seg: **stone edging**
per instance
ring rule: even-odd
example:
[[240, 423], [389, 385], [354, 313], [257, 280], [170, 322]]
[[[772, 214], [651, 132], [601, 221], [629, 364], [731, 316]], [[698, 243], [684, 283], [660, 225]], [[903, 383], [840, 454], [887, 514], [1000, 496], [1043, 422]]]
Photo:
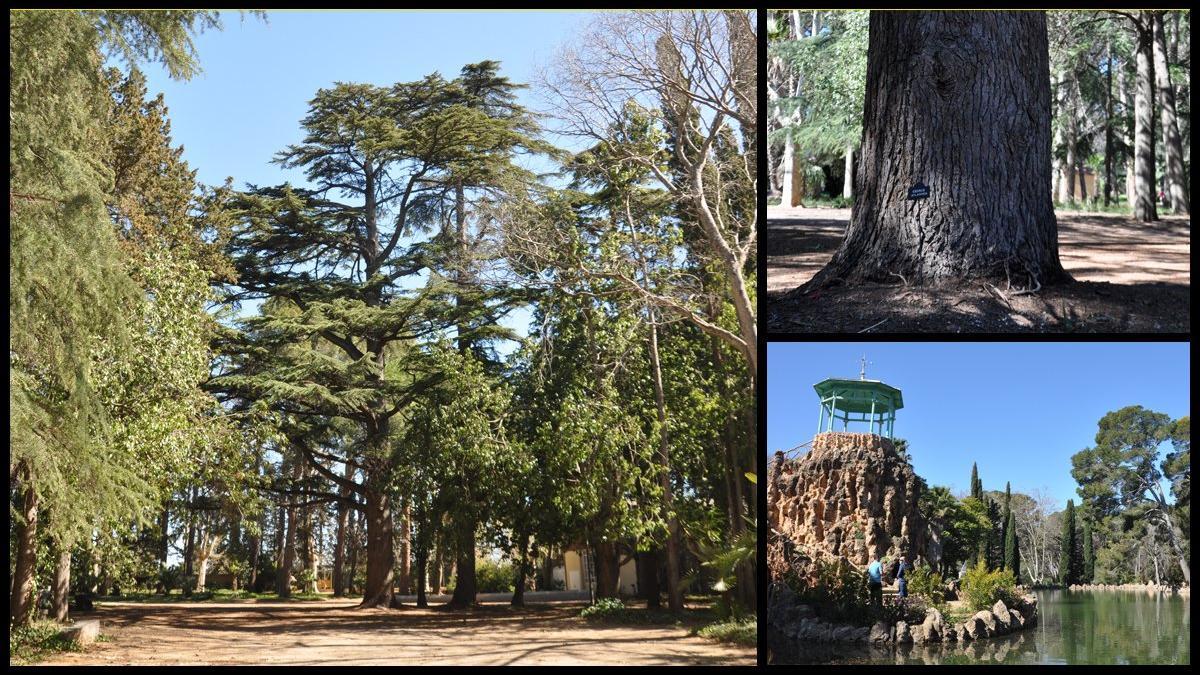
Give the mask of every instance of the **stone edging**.
[[791, 639], [818, 642], [865, 642], [891, 644], [967, 641], [1005, 635], [1014, 631], [1035, 626], [1037, 622], [1037, 598], [1032, 595], [1024, 595], [1011, 610], [999, 599], [991, 610], [981, 610], [960, 624], [948, 626], [938, 609], [929, 608], [923, 623], [910, 625], [903, 621], [896, 622], [894, 626], [882, 621], [876, 623], [871, 627], [832, 623], [817, 617], [812, 607], [797, 602], [791, 589], [784, 587], [772, 594], [768, 609], [768, 624]]
[[1145, 584], [1073, 584], [1066, 588], [1072, 591], [1131, 591], [1153, 593], [1176, 593], [1182, 596], [1190, 596], [1190, 586], [1174, 587], [1147, 583]]

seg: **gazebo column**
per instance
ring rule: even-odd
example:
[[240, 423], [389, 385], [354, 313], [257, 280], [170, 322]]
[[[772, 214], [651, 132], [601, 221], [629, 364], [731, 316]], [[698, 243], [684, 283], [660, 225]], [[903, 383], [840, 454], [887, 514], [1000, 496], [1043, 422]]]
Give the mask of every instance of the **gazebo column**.
[[871, 407], [870, 420], [869, 426], [871, 434], [875, 434], [876, 417], [875, 406], [875, 399], [872, 395]]
[[820, 405], [819, 416], [818, 429], [818, 433], [821, 433], [823, 430], [824, 418], [825, 406], [825, 402], [826, 401], [822, 400]]

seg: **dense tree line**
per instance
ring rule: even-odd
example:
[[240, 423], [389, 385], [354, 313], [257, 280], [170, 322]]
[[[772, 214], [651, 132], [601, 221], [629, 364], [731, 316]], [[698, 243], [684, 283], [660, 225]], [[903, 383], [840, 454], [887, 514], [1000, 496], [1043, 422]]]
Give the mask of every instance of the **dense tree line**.
[[[21, 327], [10, 341], [12, 622], [26, 623], [39, 590], [54, 576], [56, 617], [65, 618], [68, 595], [211, 589], [214, 574], [253, 592], [314, 592], [328, 575], [335, 596], [361, 596], [363, 606], [394, 606], [402, 594], [428, 595], [453, 587], [453, 607], [476, 603], [478, 560], [497, 550], [512, 564], [514, 605], [527, 587], [552, 588], [554, 565], [568, 549], [589, 553], [598, 598], [618, 594], [620, 565], [637, 562], [639, 596], [679, 612], [686, 590], [731, 589], [737, 605], [754, 608], [757, 337], [754, 306], [755, 238], [756, 30], [751, 12], [664, 12], [601, 16], [590, 26], [590, 49], [568, 53], [542, 88], [587, 148], [570, 154], [545, 142], [541, 119], [516, 101], [523, 84], [508, 81], [494, 60], [468, 64], [451, 80], [437, 73], [388, 86], [339, 83], [314, 93], [298, 143], [279, 150], [275, 163], [304, 171], [306, 184], [200, 186], [170, 139], [169, 115], [161, 98], [149, 98], [140, 72], [101, 69], [104, 50], [162, 62], [179, 78], [197, 71], [190, 36], [217, 23], [215, 12], [10, 12], [13, 71], [10, 324]], [[500, 320], [522, 306], [533, 309], [528, 336], [513, 334]], [[615, 69], [609, 56], [621, 49], [641, 59], [642, 69]], [[535, 155], [559, 167], [557, 176], [537, 175], [523, 159]], [[603, 81], [612, 101], [579, 98]]]
[[[1065, 205], [1120, 204], [1145, 221], [1156, 218], [1159, 188], [1171, 213], [1189, 213], [1190, 121], [1190, 12], [1147, 10], [1136, 12], [1096, 11], [1056, 11], [1046, 12], [1051, 92], [1053, 199]], [[770, 12], [768, 77], [770, 193], [793, 205], [807, 196], [853, 198], [855, 157], [862, 140], [868, 41], [867, 11], [774, 10]], [[946, 72], [947, 79], [969, 77], [969, 71]]]

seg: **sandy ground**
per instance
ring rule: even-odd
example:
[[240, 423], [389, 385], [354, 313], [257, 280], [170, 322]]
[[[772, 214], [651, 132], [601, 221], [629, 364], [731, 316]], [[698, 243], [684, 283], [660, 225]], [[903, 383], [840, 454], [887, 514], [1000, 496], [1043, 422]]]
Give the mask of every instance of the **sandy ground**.
[[851, 213], [849, 209], [772, 208], [768, 212], [767, 253], [768, 274], [767, 325], [770, 333], [899, 333], [922, 332], [950, 333], [1069, 332], [1094, 333], [1188, 333], [1190, 329], [1190, 218], [1169, 215], [1154, 223], [1144, 224], [1119, 215], [1058, 211], [1060, 260], [1075, 280], [1049, 285], [1032, 294], [1011, 294], [983, 281], [974, 280], [910, 287], [899, 282], [829, 286], [800, 293], [796, 290], [823, 267], [839, 246]]
[[352, 599], [308, 602], [210, 603], [104, 603], [94, 612], [76, 618], [99, 618], [108, 641], [96, 644], [83, 653], [62, 653], [42, 663], [48, 665], [178, 665], [182, 664], [345, 665], [754, 665], [757, 650], [686, 635], [686, 629], [674, 626], [610, 626], [590, 624], [578, 616], [583, 604], [576, 601], [537, 603], [522, 611], [511, 610], [506, 603], [486, 603], [474, 611], [453, 612], [434, 607], [429, 609], [356, 610]]
[[[1060, 258], [1064, 267], [1078, 281], [1108, 282], [1127, 285], [1152, 283], [1189, 284], [1190, 220], [1187, 216], [1164, 216], [1156, 223], [1139, 223], [1122, 215], [1058, 211]], [[850, 209], [772, 207], [768, 209], [767, 253], [768, 257], [768, 293], [791, 290], [809, 280], [830, 259], [840, 243], [850, 216]]]

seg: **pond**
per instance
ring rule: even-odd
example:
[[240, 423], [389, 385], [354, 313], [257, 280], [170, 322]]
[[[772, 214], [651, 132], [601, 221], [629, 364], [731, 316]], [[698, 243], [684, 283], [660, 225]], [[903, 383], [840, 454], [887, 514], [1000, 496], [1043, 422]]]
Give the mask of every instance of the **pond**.
[[1038, 590], [1039, 622], [1037, 626], [1008, 636], [963, 643], [904, 645], [895, 648], [853, 645], [798, 643], [773, 632], [769, 634], [769, 665], [826, 663], [897, 664], [980, 664], [995, 663], [1018, 664], [1190, 664], [1190, 599], [1171, 594], [1151, 594], [1128, 591], [1084, 591]]

